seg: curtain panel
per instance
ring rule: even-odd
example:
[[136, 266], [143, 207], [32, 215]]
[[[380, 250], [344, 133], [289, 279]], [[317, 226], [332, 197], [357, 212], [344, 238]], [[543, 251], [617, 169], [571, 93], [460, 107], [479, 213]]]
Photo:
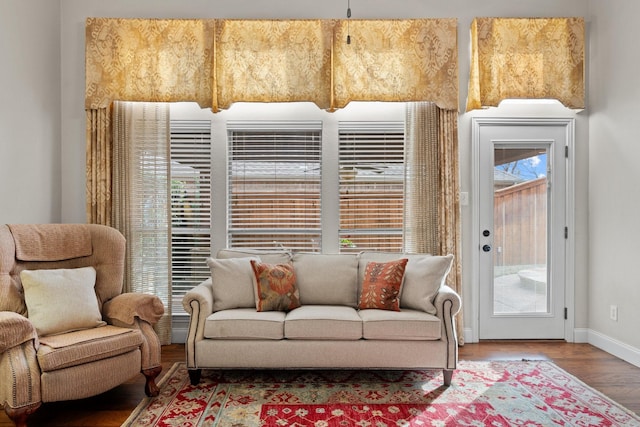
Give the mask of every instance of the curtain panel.
[[115, 101], [113, 110], [113, 225], [126, 237], [126, 256], [124, 280], [124, 292], [150, 293], [159, 297], [164, 304], [165, 313], [154, 327], [162, 344], [171, 344], [171, 255], [170, 246], [171, 234], [169, 147], [169, 103], [129, 102]]
[[[291, 20], [153, 19], [87, 18], [85, 29], [85, 109], [107, 108], [113, 100], [163, 102], [194, 101], [204, 108], [209, 106], [215, 111], [229, 107], [233, 102], [276, 102], [309, 101], [324, 109], [342, 108], [352, 101], [433, 101], [441, 108], [458, 109], [457, 19], [370, 20]], [[350, 32], [352, 43], [346, 44], [346, 32]]]
[[[407, 104], [405, 126], [405, 174], [423, 177], [419, 180], [405, 179], [405, 250], [410, 253], [429, 253], [437, 255], [454, 254], [454, 261], [446, 283], [462, 297], [461, 258], [461, 240], [459, 186], [457, 111], [440, 109], [435, 103], [420, 102]], [[459, 345], [464, 345], [463, 320], [463, 311], [456, 315], [456, 330]]]
[[585, 107], [584, 59], [584, 49], [585, 31], [583, 18], [475, 18], [471, 25], [471, 59], [467, 111], [488, 106], [497, 106], [502, 100], [511, 98], [556, 99], [568, 108], [581, 109]]
[[86, 186], [86, 210], [88, 223], [112, 226], [112, 149], [111, 120], [110, 111], [106, 108], [99, 108], [86, 110], [86, 162], [85, 166]]

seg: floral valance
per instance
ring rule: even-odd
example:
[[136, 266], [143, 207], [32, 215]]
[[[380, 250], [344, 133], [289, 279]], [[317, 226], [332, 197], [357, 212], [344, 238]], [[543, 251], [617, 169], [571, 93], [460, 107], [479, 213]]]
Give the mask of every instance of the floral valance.
[[472, 50], [467, 111], [487, 106], [497, 106], [502, 100], [511, 98], [556, 99], [569, 108], [579, 109], [584, 108], [584, 43], [585, 37], [584, 22], [583, 18], [477, 18], [472, 22], [471, 33]]
[[[341, 108], [345, 106], [351, 101], [430, 101], [436, 103], [440, 108], [458, 110], [457, 21], [454, 19], [416, 19], [414, 20], [354, 20], [337, 22], [335, 29], [334, 46], [334, 107]], [[348, 34], [352, 40], [350, 44], [345, 43]]]
[[[161, 102], [194, 101], [203, 107], [211, 107], [214, 111], [227, 108], [236, 101], [277, 102], [310, 101], [327, 110], [344, 107], [349, 101], [432, 101], [444, 109], [458, 109], [457, 23], [455, 19], [376, 20], [303, 20], [185, 20], [90, 18], [86, 22], [86, 109], [105, 108], [114, 100], [151, 101]], [[352, 42], [345, 43], [348, 31]]]

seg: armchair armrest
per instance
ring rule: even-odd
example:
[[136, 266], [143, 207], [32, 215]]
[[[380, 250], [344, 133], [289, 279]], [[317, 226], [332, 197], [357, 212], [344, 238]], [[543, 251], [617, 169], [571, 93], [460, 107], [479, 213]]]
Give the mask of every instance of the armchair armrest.
[[36, 330], [32, 323], [25, 317], [17, 313], [8, 311], [0, 311], [0, 353], [3, 353], [10, 349], [33, 339], [35, 343], [34, 347], [37, 347], [38, 339]]
[[103, 304], [103, 315], [108, 323], [118, 323], [122, 325], [134, 326], [136, 317], [152, 325], [158, 322], [164, 313], [164, 307], [159, 298], [153, 295], [138, 293], [125, 293], [115, 297]]
[[36, 330], [29, 320], [20, 314], [9, 311], [0, 311], [0, 407], [4, 406], [5, 413], [18, 425], [26, 425], [26, 418], [41, 405], [40, 378], [40, 372], [36, 355], [36, 348], [38, 341]]
[[153, 327], [162, 317], [164, 313], [164, 307], [161, 301], [157, 296], [141, 293], [124, 293], [113, 298], [103, 304], [103, 317], [110, 324], [117, 326], [140, 330], [144, 340], [140, 348], [141, 352], [141, 371], [146, 377], [145, 393], [149, 396], [157, 396], [160, 391], [154, 380], [161, 371], [161, 343]]

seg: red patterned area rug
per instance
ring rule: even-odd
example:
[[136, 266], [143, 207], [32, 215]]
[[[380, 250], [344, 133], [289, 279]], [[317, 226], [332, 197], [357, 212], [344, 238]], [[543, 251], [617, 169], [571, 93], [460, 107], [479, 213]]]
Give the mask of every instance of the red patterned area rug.
[[231, 427], [250, 426], [314, 426], [318, 427], [347, 426], [373, 427], [396, 426], [493, 426], [640, 426], [640, 418], [548, 361], [469, 362], [461, 360], [450, 387], [443, 387], [441, 370], [369, 371], [328, 371], [324, 370], [286, 371], [222, 371], [204, 370], [200, 384], [191, 387], [184, 363], [176, 363], [160, 382], [161, 391], [159, 397], [144, 399], [122, 426], [227, 426]]

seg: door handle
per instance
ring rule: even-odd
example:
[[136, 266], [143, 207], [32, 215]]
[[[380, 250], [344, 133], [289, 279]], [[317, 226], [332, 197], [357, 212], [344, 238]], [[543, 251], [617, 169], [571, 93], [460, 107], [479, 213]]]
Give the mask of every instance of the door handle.
[[487, 244], [486, 244], [482, 246], [482, 250], [485, 252], [490, 252], [491, 250], [491, 246]]

